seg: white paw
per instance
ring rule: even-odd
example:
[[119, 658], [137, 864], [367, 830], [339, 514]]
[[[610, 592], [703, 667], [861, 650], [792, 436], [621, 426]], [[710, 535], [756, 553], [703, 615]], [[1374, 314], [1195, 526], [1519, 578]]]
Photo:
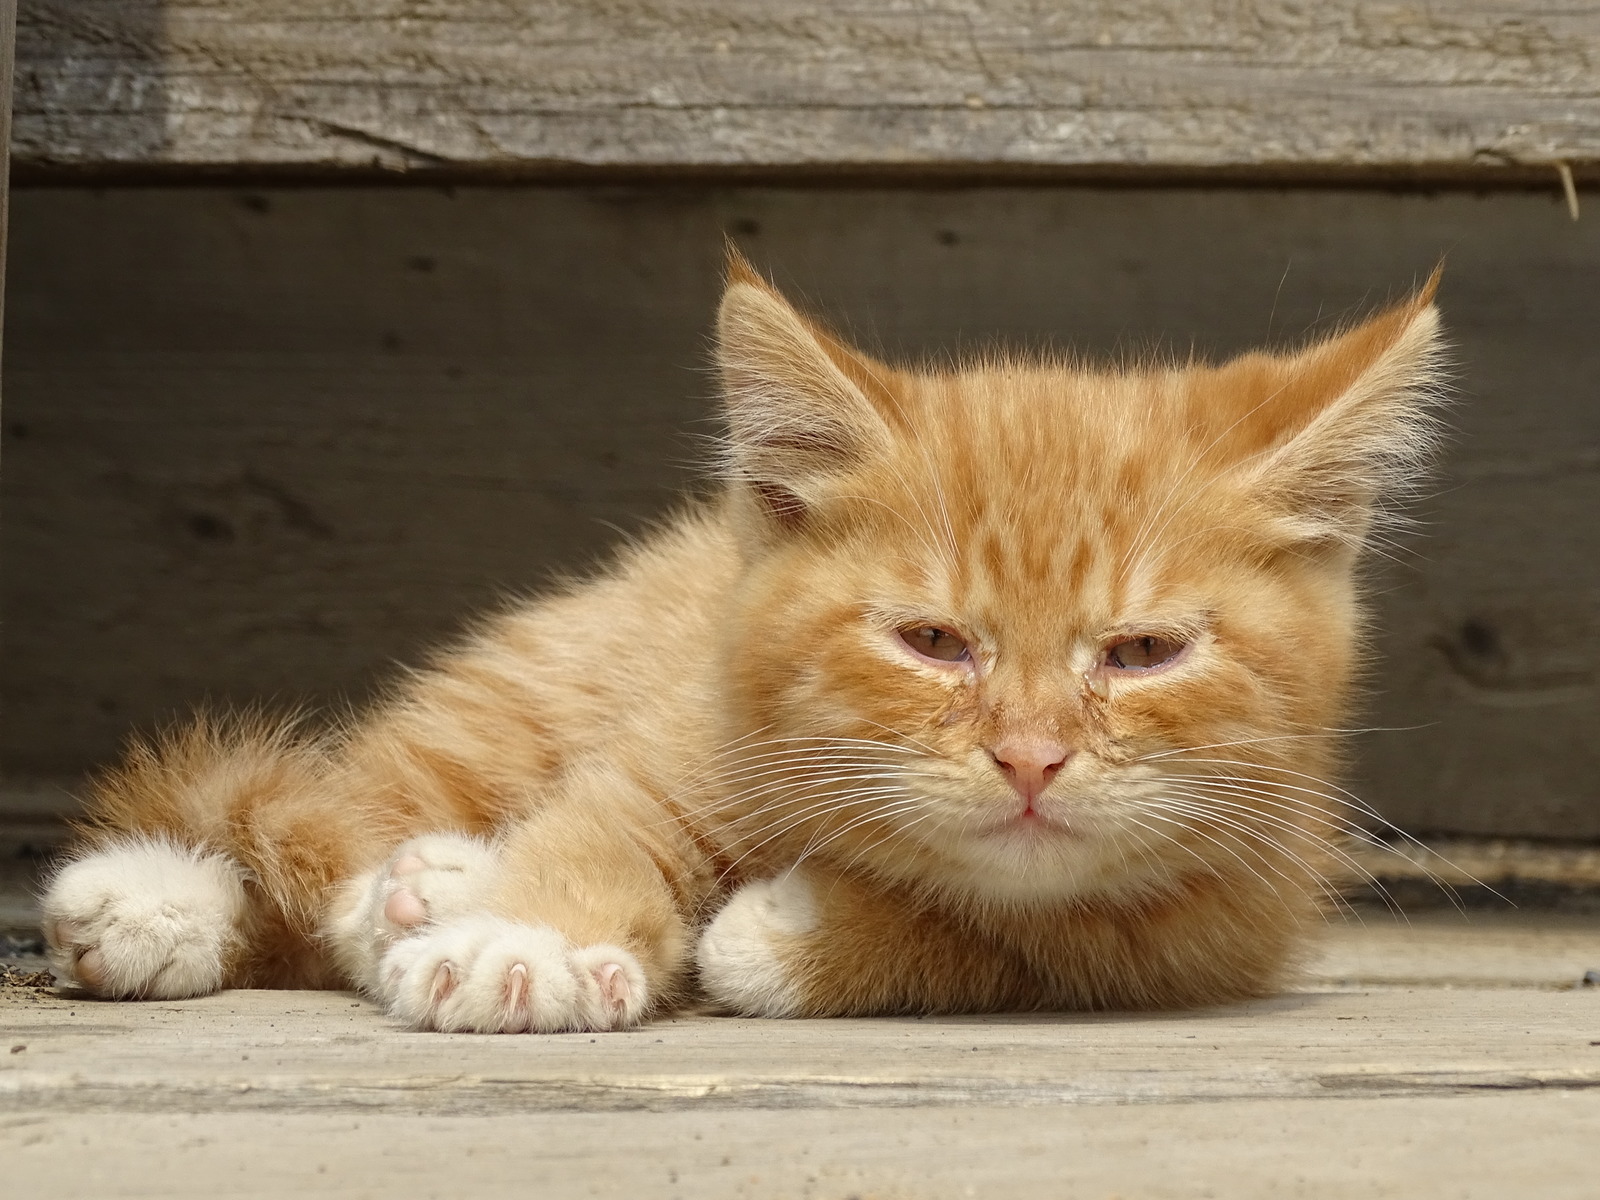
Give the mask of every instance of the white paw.
[[221, 987], [229, 957], [236, 950], [246, 903], [240, 866], [224, 855], [181, 847], [162, 839], [139, 839], [117, 844], [70, 863], [55, 876], [43, 900], [44, 929], [51, 948], [52, 964], [59, 978], [99, 995], [118, 998], [181, 998], [211, 993]]
[[355, 983], [370, 991], [378, 990], [377, 964], [393, 943], [430, 925], [448, 921], [481, 907], [495, 881], [499, 859], [490, 843], [458, 833], [422, 835], [402, 843], [382, 866], [346, 883], [328, 930], [337, 958]]
[[618, 947], [602, 945], [574, 948], [555, 930], [480, 913], [426, 930], [396, 942], [384, 957], [379, 970], [382, 994], [393, 1014], [419, 1028], [447, 1031], [495, 1033], [611, 1030], [638, 1023], [648, 1000], [644, 974], [635, 957]]
[[701, 936], [696, 955], [701, 984], [708, 998], [720, 1008], [742, 1015], [774, 1017], [794, 1016], [802, 1009], [803, 997], [797, 982], [783, 963], [782, 951], [786, 944], [816, 928], [820, 914], [811, 882], [802, 874], [793, 870], [770, 880], [748, 884], [734, 894]]

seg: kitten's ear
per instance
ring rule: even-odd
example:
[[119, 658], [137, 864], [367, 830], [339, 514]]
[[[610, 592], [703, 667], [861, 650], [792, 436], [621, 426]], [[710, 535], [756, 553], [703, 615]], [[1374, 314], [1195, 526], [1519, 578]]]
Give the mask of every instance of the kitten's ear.
[[1437, 269], [1417, 294], [1338, 336], [1280, 361], [1275, 391], [1258, 406], [1259, 419], [1270, 428], [1269, 445], [1251, 455], [1243, 472], [1250, 503], [1266, 507], [1276, 537], [1298, 545], [1361, 545], [1388, 503], [1414, 492], [1441, 437], [1436, 412], [1443, 399], [1444, 372], [1439, 313], [1433, 303], [1441, 271]]
[[735, 252], [730, 250], [726, 287], [717, 319], [717, 352], [729, 425], [726, 472], [749, 487], [765, 512], [784, 529], [802, 525], [810, 507], [825, 496], [828, 483], [888, 448], [889, 430], [869, 395], [882, 392], [876, 378], [885, 371], [800, 315]]

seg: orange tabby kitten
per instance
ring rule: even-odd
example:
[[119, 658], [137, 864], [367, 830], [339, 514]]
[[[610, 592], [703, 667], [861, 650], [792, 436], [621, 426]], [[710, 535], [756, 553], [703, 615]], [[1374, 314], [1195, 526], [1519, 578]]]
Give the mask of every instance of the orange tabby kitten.
[[1249, 354], [1226, 364], [1111, 369], [1001, 357], [949, 369], [895, 369], [868, 359], [798, 313], [741, 261], [733, 262], [718, 321], [728, 431], [720, 494], [680, 515], [594, 580], [495, 617], [351, 728], [319, 734], [257, 720], [205, 721], [131, 756], [97, 783], [81, 848], [53, 880], [43, 907], [58, 970], [80, 987], [111, 997], [187, 997], [231, 986], [358, 986], [419, 1028], [489, 1031], [599, 1030], [630, 1026], [700, 995], [724, 1012], [772, 1016], [1200, 1005], [1272, 990], [1321, 912], [1346, 819], [1329, 784], [1361, 632], [1355, 562], [1389, 498], [1409, 485], [1434, 439], [1438, 338], [1433, 286], [1360, 326], [1288, 355]]

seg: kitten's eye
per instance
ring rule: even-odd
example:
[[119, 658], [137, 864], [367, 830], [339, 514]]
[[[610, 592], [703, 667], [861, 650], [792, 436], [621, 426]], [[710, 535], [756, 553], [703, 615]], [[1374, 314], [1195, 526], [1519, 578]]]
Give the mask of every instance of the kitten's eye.
[[933, 626], [914, 626], [899, 630], [899, 635], [906, 645], [921, 656], [938, 661], [955, 663], [969, 661], [971, 653], [967, 643], [958, 635], [948, 630]]
[[1144, 670], [1160, 666], [1172, 660], [1185, 649], [1185, 643], [1158, 636], [1141, 636], [1124, 640], [1109, 647], [1106, 657], [1106, 665], [1125, 670]]

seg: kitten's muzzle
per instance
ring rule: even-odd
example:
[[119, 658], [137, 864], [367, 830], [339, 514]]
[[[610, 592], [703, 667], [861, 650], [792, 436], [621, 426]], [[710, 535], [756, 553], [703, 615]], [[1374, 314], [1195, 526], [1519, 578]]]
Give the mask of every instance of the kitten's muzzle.
[[989, 755], [1014, 789], [1027, 803], [1026, 815], [1032, 811], [1035, 800], [1053, 781], [1073, 753], [1071, 749], [1051, 739], [1026, 736], [1007, 736], [988, 748]]

